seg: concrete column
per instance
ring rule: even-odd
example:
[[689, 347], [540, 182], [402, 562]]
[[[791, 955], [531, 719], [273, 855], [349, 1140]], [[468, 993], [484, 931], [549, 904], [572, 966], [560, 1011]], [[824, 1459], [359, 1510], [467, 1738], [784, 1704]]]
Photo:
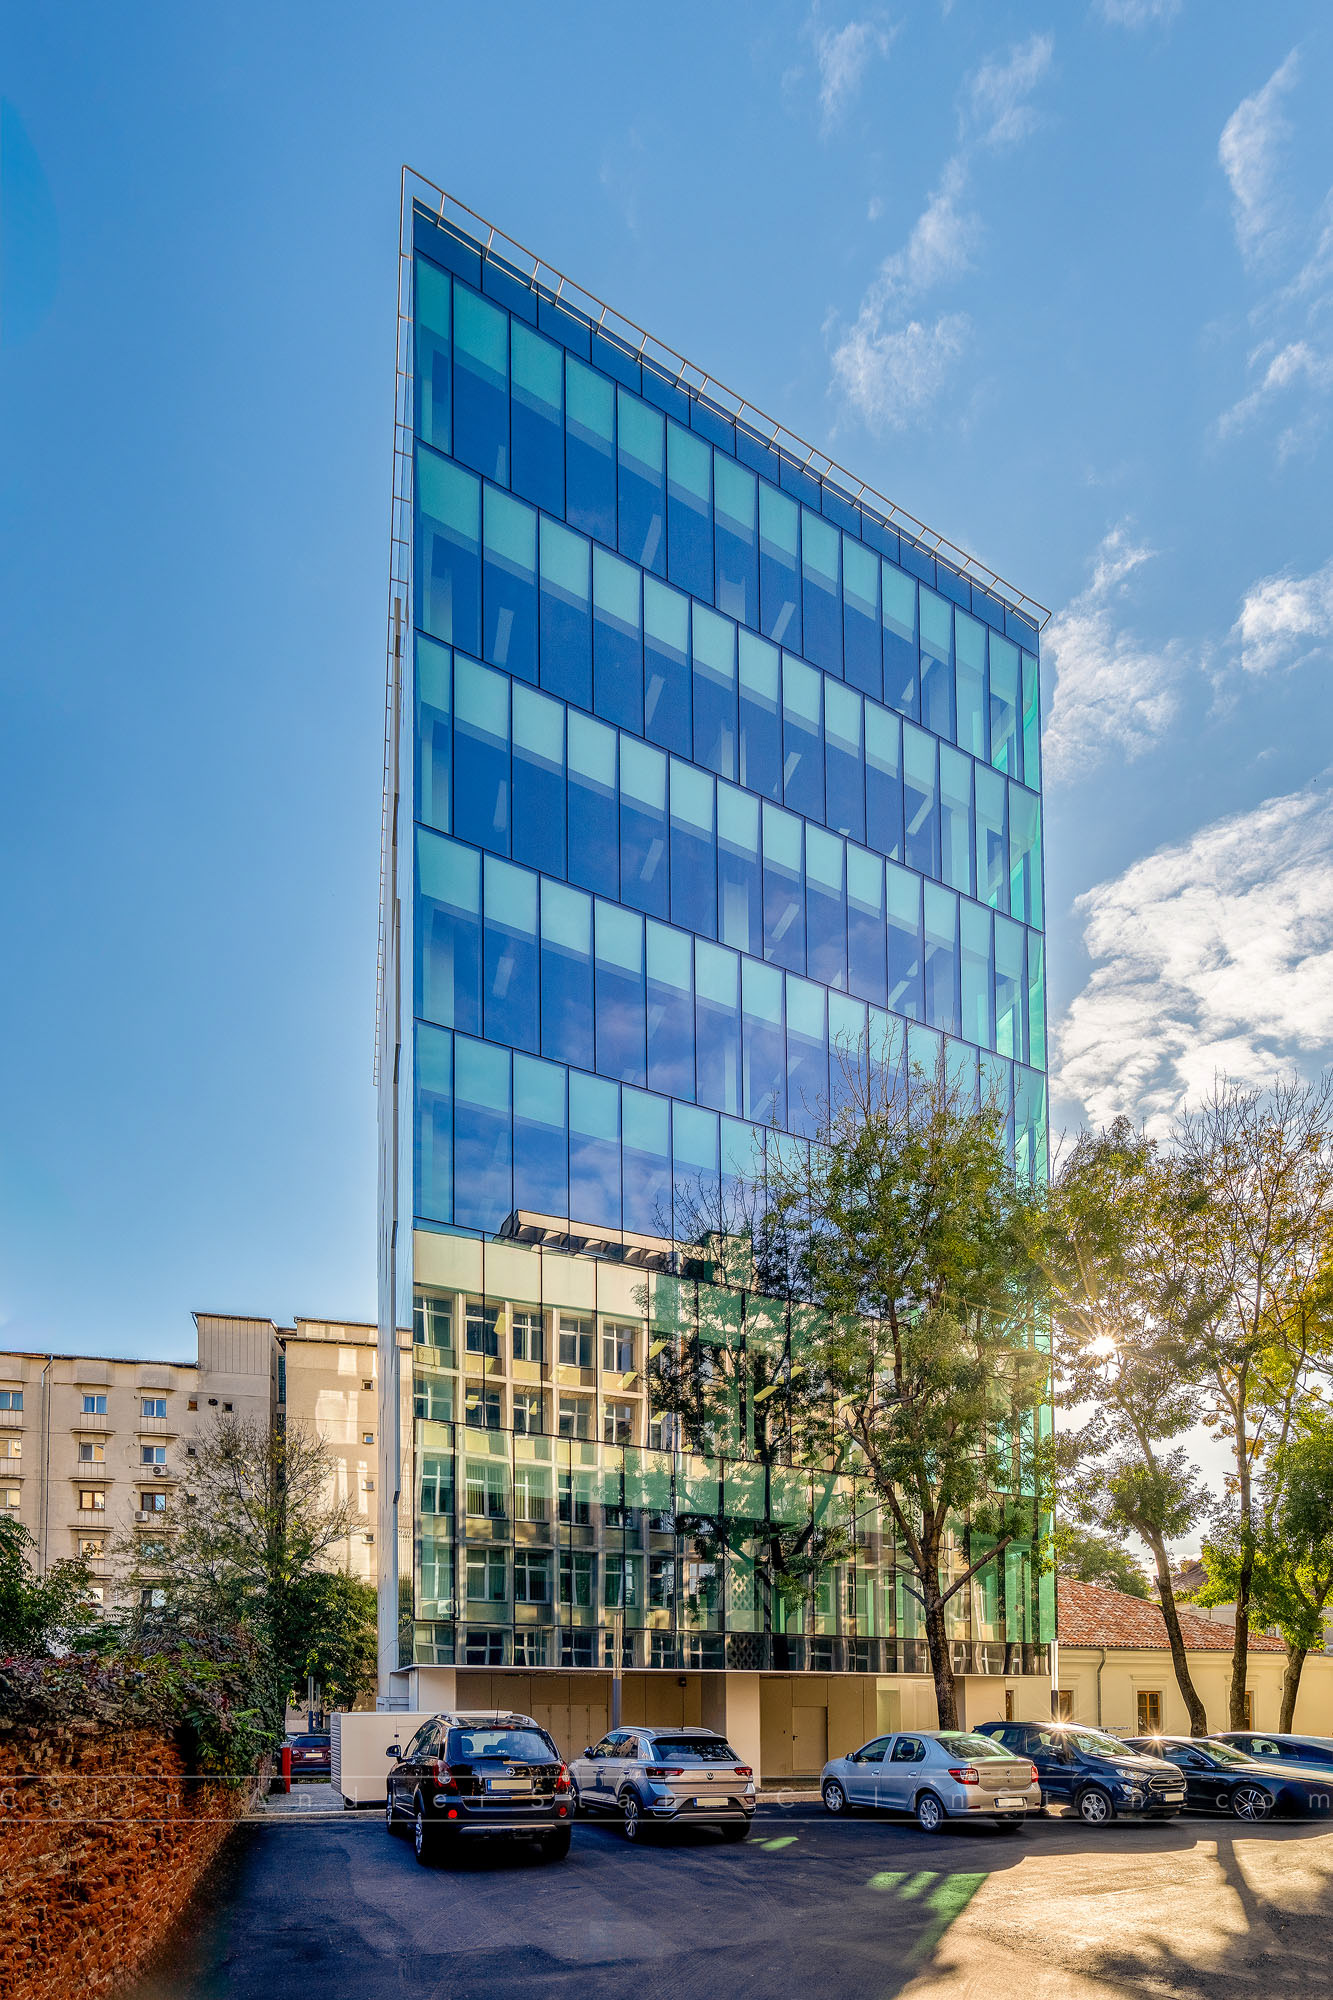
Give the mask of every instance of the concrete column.
[[742, 1761], [753, 1766], [757, 1780], [761, 1769], [760, 1674], [729, 1671], [701, 1675], [701, 1724], [727, 1738]]

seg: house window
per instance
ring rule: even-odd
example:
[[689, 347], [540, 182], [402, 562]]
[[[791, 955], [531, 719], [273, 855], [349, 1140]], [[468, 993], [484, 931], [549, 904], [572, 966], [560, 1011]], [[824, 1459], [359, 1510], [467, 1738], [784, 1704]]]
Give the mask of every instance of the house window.
[[558, 1433], [562, 1438], [581, 1439], [590, 1439], [592, 1435], [592, 1404], [588, 1398], [562, 1394], [559, 1399], [558, 1410]]
[[465, 1395], [465, 1422], [469, 1427], [490, 1430], [499, 1430], [501, 1426], [501, 1394], [499, 1389], [482, 1383], [467, 1383]]
[[79, 1463], [105, 1463], [105, 1444], [101, 1441], [84, 1440], [79, 1442], [78, 1455]]
[[419, 1296], [415, 1302], [414, 1323], [414, 1343], [444, 1350], [452, 1350], [452, 1301]]
[[1074, 1699], [1072, 1690], [1057, 1689], [1054, 1696], [1054, 1719], [1058, 1721], [1071, 1721], [1073, 1717], [1073, 1703]]
[[524, 1309], [515, 1309], [513, 1313], [512, 1335], [513, 1358], [539, 1364], [544, 1359], [544, 1349], [542, 1315], [539, 1311]]
[[590, 1369], [594, 1364], [592, 1323], [590, 1319], [561, 1314], [559, 1324], [558, 1359], [562, 1365]]
[[672, 1451], [677, 1448], [679, 1429], [676, 1417], [671, 1414], [652, 1415], [649, 1422], [649, 1448], [658, 1451]]
[[635, 1329], [633, 1325], [614, 1323], [604, 1323], [602, 1331], [602, 1367], [605, 1372], [628, 1374], [635, 1370]]
[[0, 1507], [6, 1510], [16, 1510], [20, 1507], [21, 1489], [17, 1487], [2, 1487], [0, 1491]]
[[104, 1543], [101, 1537], [82, 1537], [79, 1542], [79, 1556], [84, 1559], [92, 1560], [101, 1558], [104, 1552]]
[[464, 1665], [504, 1665], [504, 1647], [505, 1635], [503, 1631], [474, 1629], [466, 1632], [464, 1643]]
[[166, 1399], [160, 1396], [142, 1398], [141, 1405], [141, 1413], [143, 1418], [165, 1418], [167, 1414]]
[[80, 1489], [79, 1500], [80, 1511], [104, 1511], [106, 1506], [106, 1497], [104, 1489]]
[[558, 1518], [563, 1525], [588, 1526], [591, 1522], [591, 1499], [589, 1474], [583, 1473], [576, 1475], [569, 1470], [562, 1470], [559, 1474]]
[[93, 1604], [100, 1606], [104, 1604], [104, 1587], [100, 1584], [91, 1584], [88, 1589], [88, 1600]]
[[166, 1492], [162, 1490], [148, 1490], [139, 1492], [140, 1511], [147, 1513], [162, 1513], [166, 1512], [167, 1498]]
[[665, 1554], [656, 1554], [649, 1557], [649, 1607], [660, 1609], [670, 1608], [674, 1600], [675, 1590], [675, 1557]]
[[375, 1440], [373, 1431], [366, 1431], [362, 1433], [362, 1440], [364, 1445], [373, 1445]]
[[591, 1552], [561, 1550], [559, 1557], [559, 1601], [562, 1606], [577, 1608], [591, 1608], [594, 1600], [594, 1558]]
[[166, 1445], [141, 1444], [141, 1464], [145, 1466], [162, 1467], [166, 1464]]
[[467, 1552], [466, 1575], [466, 1589], [468, 1602], [504, 1603], [507, 1598], [506, 1551], [495, 1549], [471, 1550]]
[[513, 1399], [513, 1428], [517, 1434], [538, 1435], [543, 1432], [543, 1399], [540, 1391], [528, 1391], [516, 1390]]
[[535, 1467], [521, 1465], [515, 1468], [514, 1480], [515, 1490], [515, 1515], [518, 1520], [530, 1523], [547, 1522], [550, 1516], [549, 1472]]
[[82, 1397], [82, 1410], [84, 1414], [106, 1414], [107, 1408], [107, 1396], [103, 1393], [85, 1393]]
[[373, 1478], [367, 1478], [363, 1480], [363, 1491], [368, 1493], [375, 1491], [375, 1482]]
[[540, 1667], [547, 1665], [547, 1645], [546, 1636], [543, 1632], [530, 1630], [517, 1630], [514, 1635], [514, 1662], [515, 1666]]
[[466, 1511], [468, 1515], [482, 1518], [503, 1519], [507, 1516], [506, 1493], [506, 1466], [498, 1462], [468, 1463], [466, 1471]]
[[0, 1390], [0, 1410], [14, 1410], [21, 1411], [23, 1407], [23, 1390]]
[[486, 1305], [476, 1300], [469, 1300], [466, 1305], [465, 1320], [465, 1346], [467, 1352], [489, 1356], [498, 1355], [498, 1307]]
[[632, 1443], [634, 1422], [634, 1407], [631, 1403], [619, 1402], [607, 1402], [603, 1409], [603, 1442], [625, 1446]]
[[233, 1402], [225, 1401], [222, 1404], [222, 1408], [224, 1412], [232, 1412], [234, 1408]]
[[166, 1601], [166, 1593], [163, 1588], [155, 1586], [141, 1588], [140, 1597], [140, 1603], [142, 1608], [160, 1608], [164, 1606]]
[[1006, 1688], [1004, 1698], [1004, 1718], [1006, 1722], [1012, 1722], [1015, 1718], [1015, 1702], [1014, 1689]]
[[198, 1407], [198, 1398], [189, 1398], [187, 1402], [187, 1409], [190, 1411], [197, 1411]]
[[1162, 1732], [1162, 1695], [1160, 1690], [1138, 1690], [1137, 1695], [1137, 1733], [1141, 1735], [1156, 1735]]
[[22, 1438], [1, 1438], [0, 1443], [0, 1458], [6, 1458], [16, 1460], [22, 1458]]
[[562, 1632], [560, 1646], [562, 1667], [591, 1667], [597, 1664], [594, 1631], [584, 1631]]
[[1244, 1720], [1243, 1725], [1246, 1730], [1253, 1730], [1255, 1726], [1254, 1719], [1254, 1690], [1246, 1688], [1244, 1695]]
[[550, 1558], [547, 1554], [520, 1550], [515, 1554], [515, 1600], [520, 1603], [549, 1605], [551, 1595]]

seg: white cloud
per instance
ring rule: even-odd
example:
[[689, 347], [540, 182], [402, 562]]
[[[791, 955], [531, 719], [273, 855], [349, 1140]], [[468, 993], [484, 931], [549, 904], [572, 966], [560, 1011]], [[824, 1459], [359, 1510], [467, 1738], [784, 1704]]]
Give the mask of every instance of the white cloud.
[[832, 357], [834, 387], [849, 404], [856, 408], [872, 429], [901, 429], [933, 402], [944, 386], [952, 368], [966, 347], [972, 324], [965, 314], [941, 315], [928, 322], [916, 319], [886, 328], [864, 305], [857, 321], [836, 345]]
[[1277, 233], [1276, 170], [1278, 152], [1290, 129], [1282, 109], [1282, 99], [1295, 84], [1299, 69], [1298, 51], [1294, 48], [1260, 91], [1242, 101], [1225, 126], [1219, 139], [1218, 158], [1232, 189], [1236, 236], [1243, 254], [1250, 258], [1271, 246]]
[[1153, 650], [1118, 623], [1114, 604], [1125, 596], [1127, 580], [1157, 553], [1132, 541], [1123, 522], [1105, 537], [1098, 549], [1089, 586], [1052, 619], [1044, 636], [1043, 655], [1054, 666], [1054, 691], [1044, 741], [1048, 779], [1068, 780], [1094, 767], [1111, 751], [1134, 758], [1159, 740], [1179, 710], [1179, 684], [1191, 661], [1186, 648], [1178, 640]]
[[1218, 435], [1225, 437], [1245, 427], [1271, 402], [1286, 391], [1305, 389], [1320, 395], [1333, 387], [1333, 356], [1321, 354], [1304, 338], [1287, 343], [1274, 352], [1270, 342], [1250, 355], [1252, 367], [1268, 361], [1260, 382], [1218, 419]]
[[1231, 636], [1241, 646], [1241, 666], [1250, 674], [1260, 674], [1281, 668], [1291, 669], [1303, 664], [1333, 643], [1333, 558], [1305, 578], [1286, 573], [1261, 579], [1248, 590]]
[[1180, 10], [1182, 0], [1096, 0], [1096, 11], [1106, 23], [1136, 30], [1155, 22], [1166, 23], [1175, 17]]
[[971, 122], [982, 144], [997, 145], [1013, 143], [1028, 134], [1035, 122], [1035, 112], [1026, 101], [1050, 67], [1054, 45], [1052, 36], [1034, 34], [1027, 42], [1013, 46], [1006, 61], [991, 60], [982, 64], [969, 80], [967, 98]]
[[811, 15], [806, 31], [814, 43], [819, 75], [819, 99], [823, 128], [827, 133], [836, 125], [859, 90], [867, 66], [875, 55], [886, 56], [897, 31], [875, 18], [852, 20], [839, 29], [821, 27], [817, 5]]
[[1090, 1122], [1101, 1125], [1123, 1111], [1160, 1129], [1183, 1103], [1207, 1089], [1218, 1072], [1260, 1084], [1302, 1058], [1323, 1061], [1333, 1040], [1333, 797], [1323, 782], [1207, 826], [1188, 840], [1146, 858], [1076, 900], [1095, 970], [1056, 1033], [1057, 1094], [1080, 1104]]

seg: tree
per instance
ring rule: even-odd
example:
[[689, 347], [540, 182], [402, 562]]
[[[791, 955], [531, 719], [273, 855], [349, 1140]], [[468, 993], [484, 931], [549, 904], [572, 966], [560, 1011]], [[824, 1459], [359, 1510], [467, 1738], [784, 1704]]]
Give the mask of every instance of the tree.
[[90, 1573], [85, 1561], [61, 1558], [39, 1577], [34, 1570], [31, 1558], [36, 1546], [29, 1531], [11, 1517], [0, 1517], [0, 1657], [44, 1653], [61, 1647], [67, 1637], [93, 1620]]
[[198, 1435], [188, 1475], [171, 1497], [165, 1514], [117, 1547], [124, 1585], [184, 1629], [241, 1632], [255, 1640], [272, 1667], [266, 1720], [280, 1734], [287, 1693], [305, 1684], [307, 1660], [324, 1635], [311, 1621], [338, 1607], [321, 1579], [334, 1549], [350, 1532], [354, 1505], [328, 1498], [331, 1466], [324, 1443], [298, 1430], [222, 1415]]
[[[1253, 1542], [1250, 1605], [1251, 1621], [1265, 1627], [1276, 1627], [1287, 1646], [1288, 1658], [1284, 1679], [1279, 1730], [1292, 1730], [1305, 1657], [1325, 1644], [1325, 1612], [1333, 1593], [1333, 1413], [1312, 1400], [1297, 1412], [1288, 1440], [1274, 1451], [1261, 1476], [1259, 1496], [1261, 1523]], [[1243, 1546], [1237, 1520], [1231, 1520], [1205, 1542], [1203, 1553], [1209, 1580], [1196, 1597], [1203, 1604], [1233, 1604], [1239, 1590]]]
[[372, 1585], [341, 1571], [312, 1571], [297, 1579], [287, 1596], [290, 1629], [282, 1647], [285, 1656], [299, 1662], [292, 1686], [300, 1691], [312, 1676], [327, 1707], [350, 1708], [377, 1684], [377, 1595]]
[[994, 1105], [977, 1110], [944, 1073], [873, 1061], [866, 1045], [843, 1061], [838, 1101], [808, 1157], [792, 1148], [774, 1148], [768, 1171], [770, 1209], [785, 1233], [795, 1289], [811, 1304], [804, 1362], [835, 1414], [840, 1470], [863, 1472], [893, 1526], [922, 1613], [941, 1727], [957, 1727], [958, 1709], [946, 1613], [949, 1603], [1018, 1537], [1036, 1532], [1038, 1499], [1031, 1487], [1038, 1412], [1047, 1394], [1049, 1359], [1036, 1339], [1036, 1304], [1019, 1222], [1026, 1202], [1006, 1157], [1004, 1122]]
[[1198, 1242], [1201, 1271], [1222, 1306], [1206, 1343], [1211, 1420], [1230, 1446], [1237, 1559], [1234, 1600], [1236, 1611], [1229, 1699], [1230, 1728], [1244, 1728], [1252, 1590], [1263, 1525], [1256, 1508], [1256, 1480], [1266, 1453], [1284, 1447], [1313, 1362], [1328, 1360], [1333, 1318], [1329, 1241], [1333, 1198], [1333, 1074], [1314, 1084], [1287, 1077], [1266, 1092], [1219, 1082], [1204, 1103], [1178, 1121], [1177, 1141], [1181, 1159], [1207, 1197]]
[[1054, 1334], [1058, 1402], [1084, 1420], [1057, 1441], [1065, 1505], [1078, 1523], [1116, 1538], [1135, 1533], [1151, 1551], [1174, 1670], [1194, 1735], [1207, 1733], [1206, 1713], [1192, 1678], [1177, 1614], [1169, 1545], [1195, 1525], [1207, 1497], [1179, 1440], [1198, 1420], [1204, 1407], [1202, 1384], [1208, 1338], [1219, 1314], [1218, 1301], [1197, 1270], [1202, 1198], [1194, 1177], [1123, 1118], [1103, 1133], [1080, 1136], [1030, 1219], [1030, 1251], [1046, 1276]]
[[1055, 1527], [1052, 1538], [1052, 1554], [1057, 1573], [1084, 1582], [1104, 1586], [1146, 1600], [1150, 1595], [1148, 1581], [1139, 1565], [1121, 1543], [1107, 1536], [1063, 1522]]

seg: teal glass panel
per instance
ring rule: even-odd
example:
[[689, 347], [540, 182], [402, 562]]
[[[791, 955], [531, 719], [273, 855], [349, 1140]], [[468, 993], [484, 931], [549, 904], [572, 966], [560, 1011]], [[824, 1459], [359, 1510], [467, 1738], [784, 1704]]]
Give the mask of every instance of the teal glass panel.
[[741, 1112], [741, 1035], [738, 955], [700, 939], [695, 944], [696, 1060], [697, 1094], [702, 1104], [733, 1115]]
[[712, 450], [704, 440], [677, 423], [668, 421], [666, 428], [667, 497], [667, 573], [674, 584], [694, 596], [711, 602], [714, 595], [712, 510]]
[[569, 879], [585, 888], [614, 899], [618, 892], [617, 731], [571, 709], [567, 715]]
[[672, 757], [669, 769], [670, 799], [670, 886], [672, 919], [700, 936], [716, 935], [717, 897], [714, 801], [715, 781], [709, 774]]
[[975, 827], [976, 892], [979, 899], [995, 909], [1007, 912], [1009, 907], [1006, 826], [1006, 788], [1002, 776], [987, 765], [977, 764], [974, 769], [976, 823]]
[[901, 861], [903, 854], [904, 800], [901, 739], [902, 725], [898, 716], [874, 703], [864, 704], [865, 744], [866, 838], [869, 844], [890, 859]]
[[972, 761], [949, 745], [940, 745], [940, 810], [942, 875], [948, 884], [966, 895], [972, 894]]
[[984, 759], [987, 755], [986, 646], [986, 627], [960, 609], [955, 608], [954, 617], [956, 655], [955, 676], [957, 711], [957, 741], [961, 747], [976, 757]]
[[1021, 1062], [1028, 1058], [1024, 1030], [1025, 966], [1024, 932], [1022, 926], [998, 915], [995, 922], [995, 940], [996, 982], [995, 987], [996, 1039], [995, 1046], [1000, 1054]]
[[482, 1032], [480, 858], [476, 851], [418, 828], [416, 842], [417, 901], [415, 931], [416, 971], [415, 1011], [422, 1019], [474, 1033]]
[[767, 803], [762, 808], [762, 836], [764, 892], [764, 957], [799, 973], [805, 971], [805, 935], [802, 884], [802, 822], [792, 814]]
[[760, 847], [760, 807], [757, 799], [727, 784], [719, 784], [717, 792], [718, 865], [719, 877], [719, 937], [724, 944], [757, 957], [763, 954], [763, 892]]
[[822, 708], [823, 677], [789, 653], [784, 653], [782, 663], [783, 721], [783, 797], [788, 809], [818, 823], [824, 821], [824, 786]]
[[624, 1228], [629, 1231], [661, 1238], [671, 1237], [671, 1182], [670, 1107], [665, 1099], [625, 1087], [622, 1094]]
[[1039, 790], [1041, 785], [1040, 742], [1040, 706], [1038, 662], [1033, 655], [1022, 653], [1022, 718], [1023, 740], [1023, 775], [1025, 783], [1034, 790]]
[[475, 654], [481, 647], [480, 483], [453, 464], [423, 449], [418, 451], [416, 469], [416, 508], [418, 524], [415, 622], [434, 637]]
[[1022, 777], [1022, 768], [1019, 734], [1020, 697], [1020, 651], [1014, 643], [992, 631], [989, 635], [989, 672], [991, 761], [995, 767], [1012, 777]]
[[855, 840], [866, 840], [865, 771], [862, 737], [864, 703], [857, 693], [833, 680], [825, 680], [824, 707], [826, 825]]
[[751, 958], [741, 960], [743, 1034], [742, 1105], [744, 1117], [780, 1127], [786, 1124], [786, 1056], [783, 999], [783, 976], [776, 968]]
[[847, 986], [847, 915], [844, 842], [823, 829], [809, 825], [805, 834], [806, 971], [824, 985], [841, 989]]
[[484, 557], [483, 566], [484, 652], [488, 661], [531, 683], [537, 680], [537, 513], [494, 486], [484, 488]]
[[1046, 1086], [1044, 1077], [1031, 1069], [1017, 1068], [1015, 1072], [1015, 1169], [1021, 1178], [1029, 1178], [1038, 1185], [1045, 1180], [1049, 1167], [1047, 1135]]
[[673, 1234], [680, 1240], [690, 1241], [713, 1225], [718, 1209], [719, 1177], [719, 1122], [716, 1113], [699, 1107], [677, 1103], [672, 1106], [673, 1180]]
[[512, 689], [512, 744], [513, 766], [512, 816], [512, 849], [515, 859], [555, 876], [565, 875], [566, 784], [565, 779], [565, 710], [562, 704], [519, 683]]
[[414, 297], [416, 426], [419, 437], [445, 454], [451, 450], [451, 278], [444, 272], [418, 256], [415, 263], [415, 293]]
[[695, 1094], [693, 970], [693, 946], [689, 935], [650, 921], [646, 925], [647, 1015], [647, 1055], [649, 1087], [673, 1097], [691, 1100]]
[[920, 713], [917, 585], [915, 579], [889, 562], [881, 562], [881, 587], [884, 699], [906, 716], [917, 719]]
[[992, 963], [991, 914], [971, 901], [962, 901], [960, 916], [962, 1033], [979, 1047], [994, 1047], [995, 1033], [992, 1011], [994, 984]]
[[415, 817], [440, 832], [450, 831], [451, 769], [451, 702], [452, 656], [450, 650], [419, 636], [416, 640], [416, 786]]
[[789, 975], [786, 982], [787, 1045], [787, 1123], [792, 1130], [810, 1137], [818, 1136], [827, 1114], [829, 1086], [828, 1037], [826, 1018], [826, 995], [822, 986]]
[[484, 863], [484, 920], [483, 943], [484, 1030], [487, 1039], [535, 1052], [539, 1045], [538, 877], [488, 854]]
[[922, 585], [919, 589], [921, 666], [921, 717], [926, 727], [941, 737], [953, 739], [955, 734], [952, 636], [953, 606], [949, 601]]
[[511, 403], [512, 487], [547, 513], [565, 515], [564, 473], [563, 350], [515, 318], [511, 327], [512, 398]]
[[693, 760], [727, 779], [736, 777], [737, 703], [736, 628], [731, 622], [696, 601], [692, 608], [693, 714]]
[[1029, 1060], [1034, 1067], [1045, 1069], [1047, 1060], [1044, 960], [1044, 939], [1031, 931], [1028, 935], [1028, 1016]]
[[457, 653], [454, 662], [454, 698], [455, 738], [453, 824], [459, 837], [501, 853], [508, 851], [509, 763], [509, 682], [505, 676]]
[[759, 618], [757, 483], [755, 476], [722, 451], [714, 454], [715, 601], [718, 609], [743, 625], [756, 626]]
[[665, 520], [664, 421], [661, 415], [622, 388], [617, 393], [618, 445], [618, 545], [621, 553], [642, 567], [662, 576], [666, 573]]
[[760, 587], [761, 628], [765, 636], [798, 652], [800, 648], [799, 508], [795, 502], [762, 480], [759, 487]]
[[848, 982], [851, 992], [882, 1008], [886, 1001], [886, 940], [885, 865], [881, 857], [854, 846], [847, 847]]
[[599, 715], [638, 735], [643, 731], [643, 641], [640, 598], [641, 572], [604, 549], [593, 549], [594, 659], [593, 706]]
[[830, 1065], [830, 1087], [831, 1107], [835, 1111], [847, 1102], [849, 1085], [863, 1062], [868, 1043], [868, 1011], [865, 1003], [839, 993], [829, 993], [827, 997]]
[[910, 1022], [908, 1028], [908, 1058], [911, 1068], [932, 1077], [938, 1074], [943, 1048], [941, 1036], [924, 1023]]
[[886, 869], [888, 979], [888, 1006], [896, 1013], [915, 1020], [924, 1019], [924, 999], [921, 930], [921, 881], [907, 871], [889, 863]]
[[568, 1148], [566, 1098], [566, 1071], [562, 1066], [516, 1053], [513, 1068], [514, 1117], [514, 1201], [517, 1209], [558, 1218], [568, 1218]]
[[542, 515], [540, 525], [540, 685], [562, 699], [587, 709], [592, 706], [592, 671], [590, 545], [584, 537]]
[[1010, 905], [1012, 913], [1038, 928], [1043, 924], [1041, 887], [1040, 808], [1037, 797], [1019, 785], [1009, 785], [1010, 879]]
[[959, 997], [958, 900], [953, 892], [928, 881], [924, 886], [924, 920], [926, 1011], [929, 1025], [951, 1035], [959, 1034]]
[[510, 1053], [505, 1049], [455, 1036], [454, 1091], [459, 1114], [455, 1122], [455, 1185], [454, 1220], [459, 1226], [495, 1232], [512, 1209], [512, 1141], [510, 1087]]
[[599, 900], [595, 906], [595, 1012], [596, 1066], [601, 1075], [637, 1084], [646, 1084], [646, 996], [644, 966], [643, 918], [636, 912]]
[[450, 1225], [453, 1219], [452, 1180], [453, 1099], [452, 1094], [452, 1034], [420, 1023], [415, 1028], [414, 1187], [414, 1211], [422, 1219]]
[[620, 875], [622, 900], [652, 915], [668, 916], [667, 760], [664, 753], [627, 735], [620, 739]]
[[454, 287], [454, 456], [491, 480], [507, 486], [509, 478], [508, 314], [458, 282]]
[[842, 675], [841, 535], [835, 526], [806, 507], [802, 511], [801, 534], [803, 583], [803, 639], [801, 650], [805, 657], [831, 674]]
[[1009, 1134], [1012, 1112], [1012, 1066], [1002, 1057], [983, 1051], [981, 1057], [981, 1089], [983, 1106], [993, 1110]]
[[544, 880], [541, 885], [542, 1054], [590, 1070], [594, 1065], [592, 933], [592, 898], [560, 883]]
[[615, 391], [609, 380], [571, 355], [566, 355], [566, 463], [567, 497], [565, 512], [568, 524], [612, 547], [616, 541]]
[[739, 661], [739, 774], [741, 784], [751, 791], [774, 800], [782, 798], [782, 730], [779, 698], [780, 654], [777, 648], [743, 630], [738, 635]]
[[921, 874], [938, 877], [941, 871], [940, 830], [937, 790], [937, 746], [929, 735], [909, 724], [903, 724], [904, 746], [905, 858], [909, 866]]
[[571, 1219], [598, 1227], [620, 1229], [622, 1216], [620, 1163], [619, 1090], [613, 1082], [574, 1072], [569, 1076], [570, 1188]]
[[846, 681], [877, 701], [883, 694], [882, 637], [880, 602], [880, 559], [874, 551], [849, 535], [842, 536], [844, 665]]
[[692, 705], [690, 655], [690, 600], [651, 577], [643, 577], [644, 650], [644, 730], [651, 741], [688, 758], [692, 752]]

